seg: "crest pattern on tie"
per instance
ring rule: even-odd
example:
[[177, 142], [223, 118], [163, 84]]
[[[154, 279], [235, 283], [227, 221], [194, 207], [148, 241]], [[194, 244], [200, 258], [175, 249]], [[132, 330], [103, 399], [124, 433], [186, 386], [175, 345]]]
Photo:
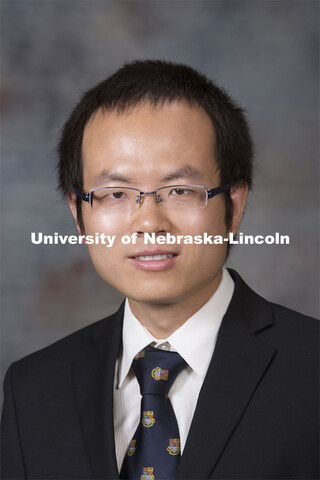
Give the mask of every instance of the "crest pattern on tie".
[[120, 479], [135, 480], [167, 480], [174, 479], [180, 456], [180, 441], [177, 421], [168, 395], [169, 391], [177, 376], [187, 365], [180, 355], [175, 352], [164, 351], [148, 346], [136, 355], [132, 367], [139, 383], [142, 396], [140, 422], [127, 450], [120, 474]]

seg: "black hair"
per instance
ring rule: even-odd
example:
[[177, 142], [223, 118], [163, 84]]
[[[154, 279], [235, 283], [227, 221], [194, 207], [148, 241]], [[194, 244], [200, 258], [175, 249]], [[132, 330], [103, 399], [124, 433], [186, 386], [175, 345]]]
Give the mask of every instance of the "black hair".
[[[253, 144], [248, 124], [243, 110], [230, 96], [223, 88], [217, 86], [213, 81], [189, 66], [182, 64], [159, 60], [139, 60], [126, 64], [112, 75], [85, 93], [68, 118], [62, 130], [58, 146], [59, 161], [57, 166], [58, 172], [58, 187], [65, 198], [75, 187], [81, 191], [83, 187], [82, 156], [82, 142], [84, 130], [91, 117], [99, 110], [124, 112], [141, 104], [148, 101], [154, 107], [169, 103], [183, 101], [192, 106], [199, 106], [210, 116], [216, 136], [216, 148], [215, 157], [220, 175], [221, 184], [239, 185], [244, 182], [251, 190], [253, 175]], [[230, 191], [225, 192], [226, 213], [225, 220], [227, 227], [231, 226], [233, 212]], [[77, 198], [77, 218], [80, 229], [84, 230], [82, 215], [82, 201]]]

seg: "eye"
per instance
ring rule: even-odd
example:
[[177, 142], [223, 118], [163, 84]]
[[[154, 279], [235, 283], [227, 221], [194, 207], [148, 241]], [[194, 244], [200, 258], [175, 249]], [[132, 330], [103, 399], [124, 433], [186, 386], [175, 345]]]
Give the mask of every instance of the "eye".
[[117, 199], [121, 199], [125, 197], [127, 195], [123, 192], [122, 192], [118, 191], [120, 192], [115, 192], [109, 195], [113, 196], [112, 197], [112, 198]]
[[189, 191], [185, 190], [187, 189], [181, 188], [176, 188], [174, 189], [173, 189], [171, 193], [175, 195], [181, 196]]
[[115, 203], [117, 202], [126, 200], [128, 197], [127, 193], [123, 191], [112, 191], [105, 189], [106, 190], [102, 189], [96, 192], [94, 197], [96, 201], [102, 202], [107, 203], [105, 202], [111, 203], [109, 202]]

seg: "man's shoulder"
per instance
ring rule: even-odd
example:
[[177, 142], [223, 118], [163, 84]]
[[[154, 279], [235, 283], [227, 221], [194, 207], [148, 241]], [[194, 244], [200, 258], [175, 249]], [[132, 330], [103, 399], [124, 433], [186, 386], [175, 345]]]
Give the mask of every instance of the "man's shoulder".
[[320, 322], [315, 318], [302, 313], [279, 304], [268, 302], [270, 305], [274, 314], [275, 318], [280, 320], [283, 322], [290, 322], [290, 325], [300, 328], [303, 326], [309, 328], [307, 329], [315, 330], [319, 329]]
[[263, 327], [273, 327], [264, 329], [276, 337], [299, 342], [306, 342], [310, 340], [313, 343], [320, 340], [318, 336], [320, 323], [317, 319], [268, 300], [264, 298], [250, 288], [243, 280], [236, 271], [228, 269], [235, 283], [233, 314], [240, 310], [242, 317], [248, 317], [243, 319], [253, 332], [255, 326], [255, 332], [264, 331]]
[[275, 303], [269, 302], [272, 311], [274, 322], [274, 327], [268, 331], [264, 332], [264, 338], [270, 339], [274, 345], [291, 352], [294, 355], [298, 357], [300, 352], [306, 354], [309, 358], [313, 355], [318, 355], [319, 349], [319, 330], [320, 324], [319, 320], [283, 306]]
[[68, 370], [75, 360], [86, 354], [95, 344], [104, 340], [108, 343], [108, 334], [116, 328], [119, 333], [121, 331], [123, 312], [122, 313], [123, 305], [119, 310], [111, 315], [84, 327], [43, 348], [24, 357], [13, 363], [9, 369], [12, 373], [14, 369], [14, 375], [24, 379], [31, 375], [34, 377], [41, 375], [45, 372], [49, 375], [58, 369], [59, 371]]

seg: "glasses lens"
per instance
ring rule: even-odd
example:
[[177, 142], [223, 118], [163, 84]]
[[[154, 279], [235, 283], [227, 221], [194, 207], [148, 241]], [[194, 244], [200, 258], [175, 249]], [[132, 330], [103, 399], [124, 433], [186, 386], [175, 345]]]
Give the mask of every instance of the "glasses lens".
[[137, 206], [136, 202], [139, 196], [139, 191], [134, 189], [118, 187], [114, 188], [107, 187], [107, 188], [98, 189], [92, 192], [92, 208], [100, 211], [109, 212], [119, 212], [123, 211], [128, 210]]
[[162, 200], [161, 205], [164, 208], [172, 210], [183, 210], [200, 208], [205, 206], [207, 202], [207, 196], [206, 189], [200, 186], [186, 185], [174, 185], [176, 186], [165, 187], [158, 190], [158, 193]]

